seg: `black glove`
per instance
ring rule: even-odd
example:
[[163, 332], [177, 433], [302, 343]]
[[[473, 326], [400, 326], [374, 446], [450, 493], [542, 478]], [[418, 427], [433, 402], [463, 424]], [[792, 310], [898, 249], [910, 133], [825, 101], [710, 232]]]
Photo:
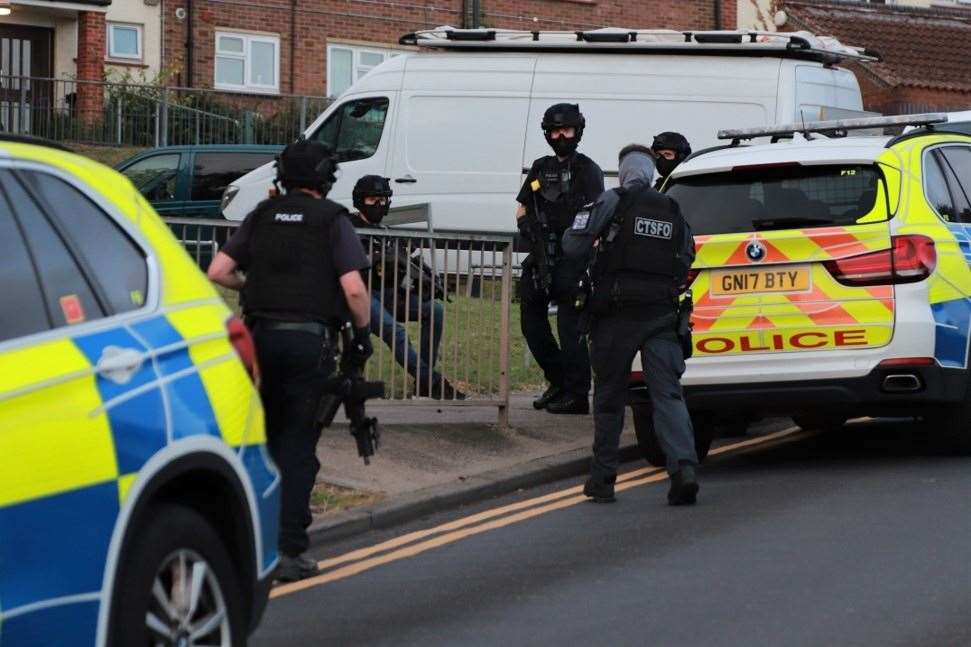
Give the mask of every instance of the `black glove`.
[[355, 328], [350, 354], [351, 361], [357, 366], [363, 368], [367, 360], [373, 353], [373, 347], [370, 338], [370, 330], [368, 326]]

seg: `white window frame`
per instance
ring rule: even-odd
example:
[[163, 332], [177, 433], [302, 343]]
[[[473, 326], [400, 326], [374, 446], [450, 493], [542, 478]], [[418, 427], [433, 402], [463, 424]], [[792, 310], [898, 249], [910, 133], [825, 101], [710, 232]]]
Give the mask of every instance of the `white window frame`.
[[[141, 61], [144, 57], [144, 26], [140, 24], [119, 22], [107, 22], [107, 59], [131, 61]], [[137, 55], [123, 54], [114, 52], [114, 27], [129, 29], [135, 29], [136, 35]]]
[[330, 91], [333, 87], [332, 52], [336, 50], [344, 50], [352, 52], [351, 81], [351, 86], [357, 81], [361, 72], [368, 72], [377, 65], [365, 65], [360, 62], [361, 54], [368, 53], [383, 55], [382, 63], [390, 58], [403, 54], [406, 50], [375, 46], [375, 47], [341, 43], [327, 44], [327, 90], [328, 96], [334, 97], [338, 96]]
[[[213, 68], [213, 85], [215, 89], [240, 92], [264, 94], [280, 94], [280, 39], [278, 35], [255, 34], [225, 30], [216, 30], [215, 37]], [[274, 45], [274, 84], [258, 84], [250, 81], [251, 59], [251, 47], [253, 43], [268, 43]], [[217, 78], [217, 61], [220, 58], [243, 60], [243, 84], [239, 85], [221, 82]], [[226, 52], [219, 49], [220, 38], [224, 36], [243, 40], [243, 52]]]

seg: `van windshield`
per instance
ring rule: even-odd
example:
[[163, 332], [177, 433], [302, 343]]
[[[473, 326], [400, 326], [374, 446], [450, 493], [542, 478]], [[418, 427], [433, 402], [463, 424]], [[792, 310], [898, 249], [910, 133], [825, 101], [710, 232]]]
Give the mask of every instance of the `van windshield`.
[[889, 218], [881, 171], [875, 165], [841, 165], [803, 166], [795, 165], [742, 168], [728, 172], [689, 176], [677, 179], [666, 192], [678, 202], [695, 235], [734, 233], [780, 229], [840, 226], [884, 221]]

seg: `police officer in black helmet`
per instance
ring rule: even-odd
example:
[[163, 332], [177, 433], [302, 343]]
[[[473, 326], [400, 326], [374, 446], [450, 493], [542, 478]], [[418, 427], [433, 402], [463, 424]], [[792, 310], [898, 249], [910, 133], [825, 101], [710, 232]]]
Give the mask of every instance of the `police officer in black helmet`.
[[343, 207], [324, 198], [335, 180], [336, 165], [322, 143], [302, 139], [286, 147], [277, 161], [277, 178], [285, 193], [264, 201], [253, 210], [209, 266], [208, 275], [216, 283], [242, 292], [246, 322], [253, 331], [261, 375], [260, 389], [265, 411], [267, 445], [282, 477], [281, 521], [279, 535], [280, 565], [276, 577], [291, 582], [317, 573], [316, 562], [302, 554], [308, 549], [309, 499], [319, 465], [315, 454], [320, 431], [315, 424], [315, 410], [335, 367], [329, 327], [335, 319], [351, 319], [355, 327], [353, 358], [362, 366], [371, 353], [368, 292], [359, 272], [369, 264]]
[[[588, 157], [576, 151], [585, 127], [585, 120], [577, 104], [554, 104], [545, 112], [541, 126], [554, 155], [541, 157], [534, 161], [518, 195], [517, 224], [531, 251], [524, 264], [520, 282], [521, 328], [531, 353], [543, 370], [550, 387], [533, 403], [536, 408], [562, 414], [585, 414], [589, 412], [590, 362], [586, 339], [578, 330], [579, 314], [573, 307], [579, 280], [585, 269], [582, 263], [563, 257], [558, 240], [572, 222], [578, 209], [598, 196], [604, 190], [603, 174], [599, 166]], [[558, 345], [549, 324], [548, 311], [550, 301], [557, 304]]]
[[594, 377], [594, 411], [595, 433], [591, 474], [584, 487], [584, 494], [598, 502], [613, 502], [619, 450], [632, 361], [639, 351], [652, 404], [655, 431], [666, 456], [671, 482], [668, 500], [671, 505], [694, 505], [698, 489], [695, 471], [697, 463], [692, 426], [679, 379], [685, 369], [682, 341], [678, 335], [678, 295], [683, 291], [694, 254], [693, 236], [675, 201], [651, 187], [654, 165], [653, 151], [637, 144], [625, 147], [620, 153], [619, 176], [621, 187], [605, 192], [597, 201], [580, 211], [562, 243], [567, 256], [591, 261], [592, 292], [586, 305], [592, 318], [591, 343]]
[[667, 131], [656, 135], [651, 148], [655, 155], [657, 171], [659, 176], [654, 187], [659, 190], [666, 179], [675, 168], [690, 155], [692, 151], [688, 140], [680, 133]]

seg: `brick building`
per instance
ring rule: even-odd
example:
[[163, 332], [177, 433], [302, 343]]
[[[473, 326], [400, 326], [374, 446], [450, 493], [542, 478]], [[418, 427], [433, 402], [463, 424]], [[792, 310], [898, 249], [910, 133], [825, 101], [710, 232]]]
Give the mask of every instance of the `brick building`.
[[404, 33], [446, 25], [519, 29], [570, 30], [617, 26], [633, 28], [734, 29], [737, 21], [736, 0], [260, 0], [163, 0], [164, 64], [178, 72], [173, 81], [177, 85], [259, 94], [337, 95], [371, 68], [403, 50], [397, 40]]
[[971, 43], [971, 8], [963, 8], [958, 5], [917, 7], [836, 0], [786, 0], [777, 3], [775, 8], [785, 12], [786, 22], [783, 29], [806, 30], [819, 34], [833, 35], [845, 43], [869, 48], [881, 54], [881, 63], [849, 64], [859, 79], [866, 109], [887, 114], [896, 114], [942, 109], [971, 109], [971, 67], [968, 56], [968, 47]]

